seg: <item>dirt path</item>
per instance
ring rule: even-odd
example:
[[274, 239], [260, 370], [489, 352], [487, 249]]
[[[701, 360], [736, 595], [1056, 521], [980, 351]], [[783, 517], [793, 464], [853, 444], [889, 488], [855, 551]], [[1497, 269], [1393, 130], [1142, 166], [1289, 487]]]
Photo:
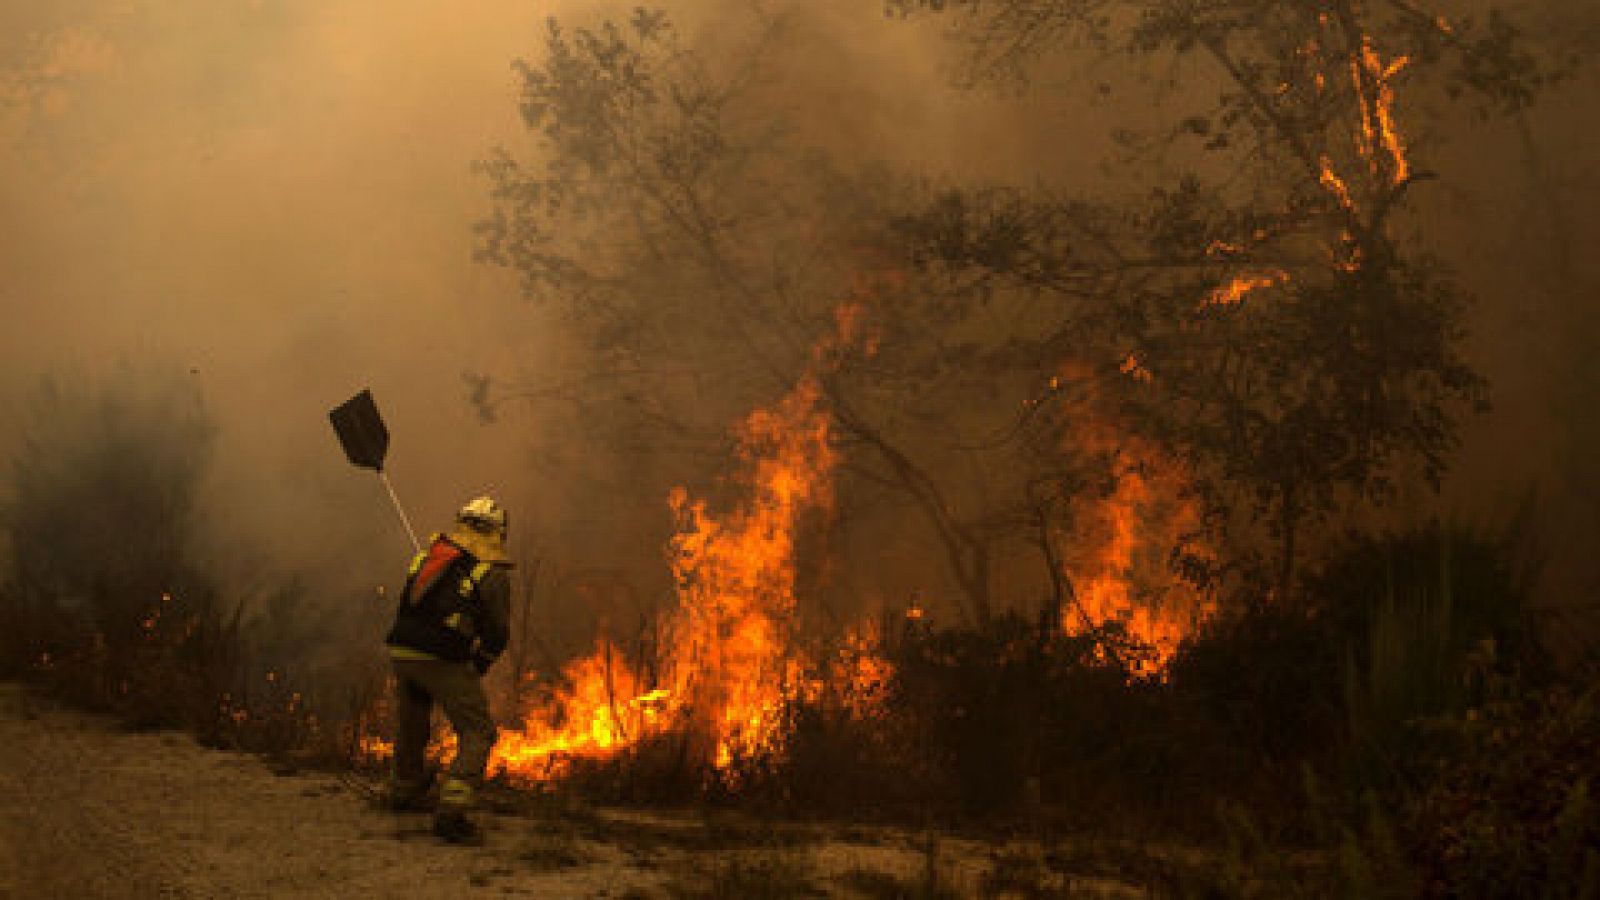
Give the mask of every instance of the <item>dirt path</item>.
[[207, 750], [180, 733], [138, 734], [118, 732], [104, 721], [65, 711], [39, 709], [14, 687], [0, 685], [0, 898], [295, 897], [623, 897], [633, 888], [649, 893], [659, 879], [620, 865], [597, 864], [538, 874], [518, 865], [517, 851], [538, 823], [517, 818], [491, 817], [484, 847], [461, 848], [444, 845], [428, 837], [426, 816], [397, 817], [372, 809], [334, 776], [320, 773], [277, 778], [255, 757]]
[[[571, 811], [559, 816], [488, 816], [483, 847], [444, 846], [427, 834], [427, 816], [398, 817], [373, 809], [335, 775], [317, 773], [277, 776], [256, 757], [208, 750], [183, 734], [122, 732], [104, 720], [40, 705], [13, 685], [0, 684], [0, 898], [346, 898], [580, 897], [641, 898], [696, 896], [742, 897], [787, 882], [797, 896], [894, 897], [924, 876], [930, 860], [925, 839], [890, 830], [850, 829], [847, 836], [784, 826], [733, 827], [695, 818], [595, 810]], [[941, 881], [959, 895], [976, 895], [993, 848], [947, 840], [937, 855]], [[1143, 896], [1126, 886], [1092, 879], [1078, 883], [1070, 896]]]

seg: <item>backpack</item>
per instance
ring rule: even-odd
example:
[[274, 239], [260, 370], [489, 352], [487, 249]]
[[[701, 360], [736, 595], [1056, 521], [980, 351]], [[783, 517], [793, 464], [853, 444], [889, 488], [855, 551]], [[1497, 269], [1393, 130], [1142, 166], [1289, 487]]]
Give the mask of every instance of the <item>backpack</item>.
[[477, 589], [492, 567], [441, 535], [437, 535], [428, 549], [413, 559], [401, 594], [395, 622], [385, 643], [421, 651], [444, 659], [466, 660], [471, 658], [473, 641], [476, 636], [476, 618], [482, 606]]

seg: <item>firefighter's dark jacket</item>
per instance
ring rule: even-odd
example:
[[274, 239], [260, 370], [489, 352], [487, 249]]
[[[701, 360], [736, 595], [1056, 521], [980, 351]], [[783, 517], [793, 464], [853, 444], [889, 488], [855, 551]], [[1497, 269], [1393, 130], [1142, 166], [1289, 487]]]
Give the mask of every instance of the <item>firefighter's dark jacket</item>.
[[[413, 562], [411, 574], [401, 594], [394, 623], [386, 639], [392, 657], [399, 659], [435, 659], [476, 662], [481, 671], [496, 660], [504, 650], [509, 636], [510, 582], [510, 563], [500, 545], [468, 530], [435, 535], [428, 551]], [[440, 546], [440, 541], [463, 551], [459, 560], [440, 580], [422, 603], [410, 590], [425, 557]]]

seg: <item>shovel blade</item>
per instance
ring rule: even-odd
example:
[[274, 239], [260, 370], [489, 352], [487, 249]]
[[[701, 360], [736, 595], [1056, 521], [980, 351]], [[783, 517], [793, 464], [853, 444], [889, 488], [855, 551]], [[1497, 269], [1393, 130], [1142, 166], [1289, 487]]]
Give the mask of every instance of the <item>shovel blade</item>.
[[369, 389], [365, 389], [330, 412], [330, 420], [348, 459], [353, 465], [381, 472], [389, 441], [389, 435]]

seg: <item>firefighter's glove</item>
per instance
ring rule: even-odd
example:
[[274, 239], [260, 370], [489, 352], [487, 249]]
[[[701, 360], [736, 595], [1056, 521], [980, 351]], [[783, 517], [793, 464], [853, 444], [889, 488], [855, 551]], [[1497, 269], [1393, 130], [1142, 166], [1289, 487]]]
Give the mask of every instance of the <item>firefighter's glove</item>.
[[480, 653], [476, 653], [473, 658], [472, 663], [475, 670], [479, 676], [484, 676], [494, 663], [496, 659], [488, 654]]

